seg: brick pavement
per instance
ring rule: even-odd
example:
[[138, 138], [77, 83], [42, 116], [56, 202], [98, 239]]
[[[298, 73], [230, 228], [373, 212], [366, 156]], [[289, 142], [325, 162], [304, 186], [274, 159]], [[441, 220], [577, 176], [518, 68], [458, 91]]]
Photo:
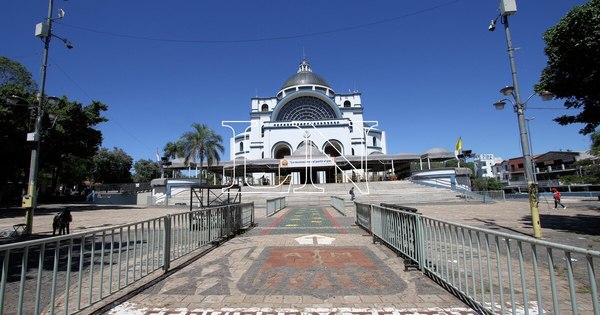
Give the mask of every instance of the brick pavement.
[[[207, 310], [215, 310], [221, 313], [247, 311], [253, 314], [294, 313], [373, 313], [386, 312], [393, 314], [463, 314], [472, 313], [462, 303], [418, 272], [405, 272], [401, 260], [385, 247], [373, 244], [363, 231], [351, 226], [353, 213], [349, 208], [348, 217], [343, 217], [332, 210], [323, 211], [319, 219], [329, 225], [295, 227], [279, 225], [290, 212], [289, 208], [267, 219], [259, 208], [257, 214], [260, 225], [249, 233], [232, 240], [155, 286], [113, 309], [112, 314], [200, 314]], [[387, 266], [399, 293], [383, 295], [347, 290], [338, 295], [330, 293], [334, 283], [350, 283], [342, 268], [324, 268], [318, 277], [327, 280], [319, 289], [317, 275], [303, 285], [316, 286], [297, 295], [288, 292], [277, 294], [273, 281], [256, 280], [260, 273], [261, 261], [269, 261], [269, 253], [278, 252], [291, 258], [298, 254], [318, 259], [315, 249], [335, 248], [327, 253], [331, 256], [353, 254], [369, 257], [370, 263]], [[544, 239], [589, 249], [600, 250], [600, 205], [597, 201], [566, 197], [563, 202], [568, 206], [568, 210], [555, 210], [541, 200], [540, 211]], [[425, 215], [456, 222], [507, 232], [527, 235], [531, 233], [527, 201], [507, 201], [490, 204], [424, 204], [412, 205]], [[187, 211], [186, 208], [158, 208], [75, 205], [73, 232], [135, 221], [171, 213]], [[51, 234], [51, 220], [54, 213], [60, 211], [61, 206], [43, 206], [36, 213], [33, 230], [43, 235]], [[22, 215], [17, 211], [3, 211], [0, 215], [0, 229], [12, 229], [12, 225], [22, 221]], [[335, 239], [330, 246], [318, 244], [311, 246], [299, 243], [298, 238], [316, 234]], [[283, 274], [292, 276], [293, 265], [280, 268], [279, 274], [270, 274], [275, 280]], [[346, 234], [340, 234], [340, 227], [346, 230]], [[253, 286], [251, 280], [263, 286]], [[299, 277], [294, 280], [298, 283], [304, 279]], [[320, 221], [311, 214], [308, 218]], [[312, 236], [317, 242], [323, 238]]]
[[352, 225], [354, 218], [342, 216], [331, 208], [299, 207], [285, 210], [270, 218], [258, 218], [259, 225], [247, 233], [233, 239], [171, 276], [111, 310], [109, 314], [202, 314], [210, 311], [214, 314], [305, 314], [309, 313], [380, 314], [475, 314], [459, 300], [417, 271], [404, 271], [403, 261], [385, 246], [373, 244], [371, 237], [357, 227]]

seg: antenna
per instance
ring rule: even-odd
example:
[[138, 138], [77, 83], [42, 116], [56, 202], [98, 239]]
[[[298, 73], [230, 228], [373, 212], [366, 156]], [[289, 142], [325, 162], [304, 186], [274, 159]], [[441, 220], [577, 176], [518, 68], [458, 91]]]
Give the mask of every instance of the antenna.
[[304, 45], [302, 49], [303, 51], [303, 60], [306, 60], [306, 55]]

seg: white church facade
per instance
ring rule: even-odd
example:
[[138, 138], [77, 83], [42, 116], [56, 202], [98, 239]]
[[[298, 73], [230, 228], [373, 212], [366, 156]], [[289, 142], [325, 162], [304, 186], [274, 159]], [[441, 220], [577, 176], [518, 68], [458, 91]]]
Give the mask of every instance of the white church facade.
[[[272, 97], [257, 97], [251, 99], [250, 123], [247, 128], [230, 139], [230, 160], [262, 161], [275, 160], [280, 161], [278, 166], [290, 168], [294, 162], [297, 168], [309, 166], [315, 170], [312, 181], [319, 182], [339, 181], [331, 178], [335, 172], [335, 179], [340, 177], [334, 166], [345, 160], [349, 161], [370, 156], [387, 154], [386, 133], [378, 128], [376, 122], [364, 120], [363, 107], [361, 93], [337, 94], [328, 82], [312, 70], [308, 61], [304, 59], [300, 64], [297, 72], [285, 81], [278, 93]], [[276, 172], [258, 172], [252, 177], [268, 178], [272, 184], [275, 180]], [[299, 170], [292, 176], [292, 183], [304, 182], [304, 177]]]
[[312, 142], [321, 152], [334, 156], [345, 155], [370, 154], [374, 152], [386, 153], [386, 144], [385, 133], [375, 128], [369, 129], [366, 138], [362, 134], [364, 130], [363, 107], [360, 93], [344, 94], [336, 94], [329, 84], [321, 77], [313, 72], [307, 60], [303, 60], [297, 72], [285, 82], [276, 96], [267, 98], [253, 98], [250, 113], [251, 119], [250, 130], [235, 136], [231, 141], [231, 160], [242, 155], [251, 160], [265, 158], [280, 159], [292, 153], [304, 143], [304, 132], [310, 133]]

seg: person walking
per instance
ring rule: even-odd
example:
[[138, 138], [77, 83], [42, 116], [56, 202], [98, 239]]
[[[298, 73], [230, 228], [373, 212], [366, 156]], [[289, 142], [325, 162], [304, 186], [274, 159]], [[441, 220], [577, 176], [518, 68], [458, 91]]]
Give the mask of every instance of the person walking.
[[561, 196], [560, 192], [555, 188], [550, 189], [552, 190], [555, 205], [554, 208], [556, 209], [558, 205], [561, 205], [563, 209], [566, 209], [566, 205], [565, 207], [561, 202]]
[[349, 189], [349, 193], [351, 197], [351, 201], [354, 201], [355, 198], [354, 187], [351, 187], [350, 191]]

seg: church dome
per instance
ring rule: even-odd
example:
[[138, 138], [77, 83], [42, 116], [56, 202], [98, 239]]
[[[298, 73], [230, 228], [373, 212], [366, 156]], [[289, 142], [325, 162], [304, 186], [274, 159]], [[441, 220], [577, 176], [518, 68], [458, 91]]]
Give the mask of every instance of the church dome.
[[291, 77], [286, 80], [281, 89], [282, 90], [291, 87], [295, 86], [312, 85], [317, 85], [321, 86], [330, 87], [326, 80], [312, 71], [310, 65], [305, 58], [300, 64], [299, 68], [296, 74], [292, 75]]

